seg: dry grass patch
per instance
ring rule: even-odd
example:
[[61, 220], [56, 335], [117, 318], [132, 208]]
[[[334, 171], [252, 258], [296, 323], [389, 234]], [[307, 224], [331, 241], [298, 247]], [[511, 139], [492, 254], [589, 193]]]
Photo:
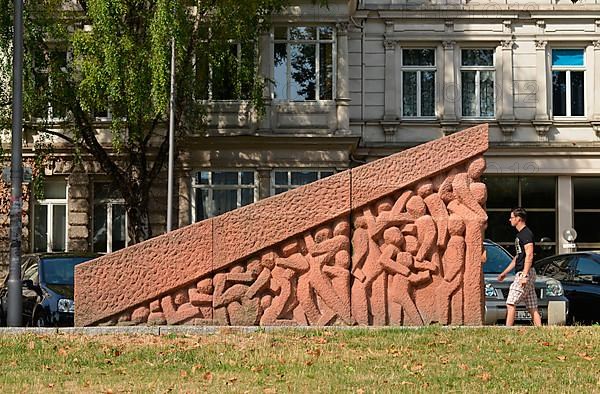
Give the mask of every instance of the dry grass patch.
[[465, 328], [453, 329], [430, 327], [425, 329], [288, 330], [247, 334], [225, 331], [212, 335], [111, 335], [89, 336], [67, 335], [41, 336], [30, 335], [0, 336], [0, 386], [3, 392], [28, 392], [37, 391], [114, 393], [121, 392], [190, 392], [217, 391], [261, 393], [266, 392], [390, 392], [405, 391], [458, 392], [472, 391], [511, 392], [600, 392], [600, 327], [556, 327], [507, 329], [499, 328]]

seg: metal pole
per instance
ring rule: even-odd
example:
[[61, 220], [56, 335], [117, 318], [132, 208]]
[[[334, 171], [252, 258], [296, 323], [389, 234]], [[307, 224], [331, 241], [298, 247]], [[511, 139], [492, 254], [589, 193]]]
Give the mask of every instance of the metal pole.
[[168, 169], [168, 185], [167, 208], [167, 232], [172, 231], [173, 196], [173, 187], [174, 179], [173, 181], [174, 163], [174, 148], [175, 140], [174, 136], [175, 120], [175, 112], [174, 108], [175, 104], [175, 40], [173, 36], [172, 40], [171, 67], [171, 77], [170, 100], [170, 110], [169, 133], [169, 146]]
[[11, 327], [17, 327], [22, 325], [22, 302], [21, 261], [22, 227], [22, 184], [23, 174], [22, 151], [22, 82], [23, 60], [23, 0], [14, 0], [15, 13], [14, 18], [13, 63], [13, 94], [11, 156], [11, 194], [10, 217], [10, 255], [8, 287], [8, 302], [7, 325]]

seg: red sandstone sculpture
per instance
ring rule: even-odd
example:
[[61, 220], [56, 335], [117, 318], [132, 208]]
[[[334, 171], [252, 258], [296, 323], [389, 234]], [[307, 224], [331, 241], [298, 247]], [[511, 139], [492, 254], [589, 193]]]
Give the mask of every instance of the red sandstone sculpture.
[[80, 326], [97, 325], [178, 324], [226, 325], [425, 325], [433, 323], [480, 325], [483, 321], [482, 239], [487, 217], [485, 212], [486, 188], [479, 180], [485, 168], [483, 154], [488, 146], [487, 125], [481, 125], [428, 143], [217, 217], [192, 225], [78, 266], [75, 273], [76, 324]]

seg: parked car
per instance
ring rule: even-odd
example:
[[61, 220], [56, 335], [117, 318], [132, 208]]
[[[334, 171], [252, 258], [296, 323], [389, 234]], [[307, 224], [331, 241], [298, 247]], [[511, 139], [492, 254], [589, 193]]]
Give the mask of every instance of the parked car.
[[[22, 284], [22, 323], [26, 326], [42, 327], [47, 326], [74, 326], [74, 266], [99, 256], [92, 254], [33, 254], [22, 256], [21, 272]], [[8, 275], [0, 289], [0, 318], [2, 325], [6, 325], [7, 311]]]
[[[486, 255], [486, 261], [483, 267], [485, 282], [485, 324], [504, 324], [506, 319], [506, 301], [511, 283], [514, 281], [514, 272], [510, 273], [502, 282], [497, 280], [497, 275], [502, 272], [511, 262], [513, 257], [501, 246], [491, 241], [487, 240], [483, 242]], [[549, 325], [561, 325], [566, 323], [569, 306], [568, 299], [564, 296], [561, 284], [558, 280], [538, 274], [535, 284], [535, 289], [538, 299], [538, 307], [543, 322]], [[516, 322], [531, 322], [532, 318], [524, 305], [517, 305]]]
[[552, 256], [540, 260], [534, 263], [536, 270], [546, 276], [548, 276], [560, 281], [564, 289], [565, 294], [569, 301], [569, 314], [568, 318], [570, 323], [580, 323], [587, 324], [600, 322], [600, 251], [586, 251]]

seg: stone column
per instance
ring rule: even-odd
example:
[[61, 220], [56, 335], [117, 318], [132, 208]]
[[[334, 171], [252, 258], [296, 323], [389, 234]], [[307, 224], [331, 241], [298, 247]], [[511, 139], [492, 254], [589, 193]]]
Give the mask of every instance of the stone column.
[[572, 187], [571, 176], [558, 176], [557, 194], [557, 198], [560, 203], [557, 210], [557, 221], [558, 225], [556, 237], [557, 249], [556, 253], [567, 253], [572, 250], [563, 247], [563, 244], [568, 242], [562, 238], [562, 232], [565, 230], [573, 227], [573, 213], [572, 209], [573, 205], [573, 191]]
[[349, 82], [349, 68], [348, 63], [349, 59], [348, 40], [348, 23], [339, 23], [336, 25], [337, 39], [337, 62], [336, 85], [336, 95], [337, 127], [336, 134], [350, 134], [349, 115], [349, 105], [350, 101]]
[[501, 54], [500, 58], [501, 66], [501, 78], [496, 80], [496, 84], [500, 83], [501, 85], [496, 87], [501, 96], [499, 101], [500, 107], [497, 112], [499, 116], [499, 124], [504, 136], [510, 138], [514, 131], [517, 123], [515, 119], [514, 110], [514, 90], [513, 67], [513, 54], [514, 40], [503, 40], [501, 43]]
[[385, 39], [383, 43], [385, 50], [385, 71], [384, 75], [385, 79], [384, 93], [385, 91], [384, 121], [394, 121], [400, 119], [399, 106], [396, 99], [397, 95], [397, 84], [396, 77], [397, 73], [396, 52], [397, 42], [393, 40]]
[[506, 120], [514, 120], [514, 101], [513, 94], [514, 90], [513, 71], [513, 46], [514, 44], [512, 40], [506, 40], [501, 42], [501, 47], [502, 75], [500, 91], [502, 95], [501, 100], [501, 119]]
[[73, 173], [68, 177], [68, 237], [67, 250], [71, 252], [86, 252], [90, 250], [89, 241], [89, 234], [91, 211], [89, 200], [90, 196], [89, 190], [90, 184], [89, 176], [80, 170], [74, 169]]
[[269, 197], [271, 194], [271, 174], [272, 168], [258, 168], [257, 173], [258, 171], [258, 199], [260, 200]]
[[600, 98], [597, 93], [600, 92], [600, 40], [598, 40], [593, 42], [593, 58], [594, 70], [593, 74], [594, 78], [594, 87], [593, 102], [592, 125], [595, 132], [598, 137], [600, 137]]
[[264, 114], [259, 122], [259, 129], [262, 131], [271, 131], [271, 121], [272, 113], [271, 109], [272, 99], [272, 85], [269, 81], [273, 80], [272, 70], [273, 72], [273, 63], [271, 43], [271, 33], [268, 31], [261, 34], [259, 42], [259, 71], [262, 78], [264, 78], [265, 82], [263, 90]]
[[550, 119], [547, 96], [548, 98], [547, 83], [547, 59], [546, 51], [547, 41], [538, 40], [535, 42], [536, 48], [536, 82], [537, 88], [536, 101], [536, 115], [534, 121], [532, 122], [541, 141], [547, 140], [547, 133], [552, 122]]
[[547, 41], [538, 40], [535, 44], [536, 46], [536, 72], [537, 94], [536, 116], [535, 120], [549, 120], [549, 116], [547, 98], [547, 72], [546, 51]]
[[457, 92], [461, 91], [457, 85], [456, 75], [455, 54], [455, 41], [445, 41], [442, 43], [444, 51], [443, 86], [443, 104], [442, 119], [441, 123], [444, 134], [448, 134], [454, 132], [458, 123], [457, 116], [457, 101], [460, 96]]
[[192, 204], [191, 200], [192, 196], [191, 183], [191, 173], [187, 170], [181, 170], [178, 174], [178, 227], [180, 228], [185, 226], [191, 224], [191, 208]]

